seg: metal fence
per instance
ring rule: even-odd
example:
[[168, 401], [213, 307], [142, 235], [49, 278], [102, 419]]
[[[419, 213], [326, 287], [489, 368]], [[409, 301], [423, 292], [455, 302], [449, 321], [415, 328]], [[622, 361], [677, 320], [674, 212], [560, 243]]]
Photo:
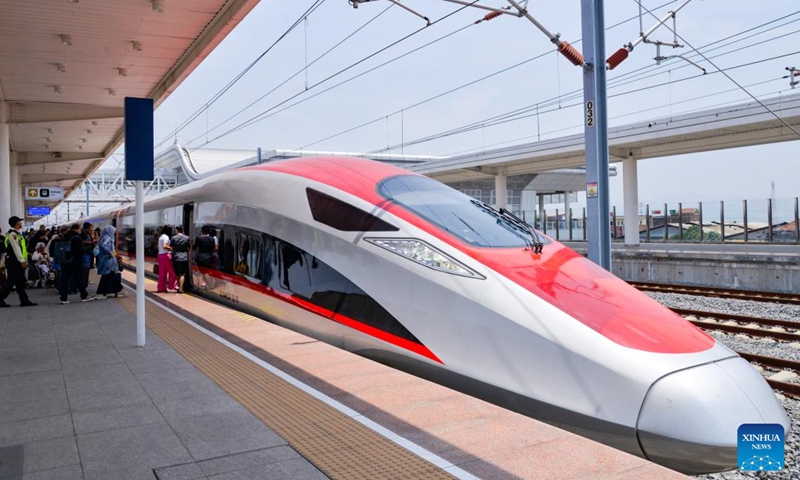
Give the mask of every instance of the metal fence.
[[[648, 204], [642, 205], [638, 217], [639, 242], [739, 243], [800, 243], [800, 211], [797, 197], [791, 198], [682, 203], [652, 205]], [[521, 216], [544, 233], [560, 241], [582, 241], [586, 239], [586, 208], [570, 209], [566, 213], [561, 209], [545, 210], [542, 216], [538, 211], [522, 211]], [[613, 206], [609, 219], [613, 241], [624, 242], [624, 218]]]

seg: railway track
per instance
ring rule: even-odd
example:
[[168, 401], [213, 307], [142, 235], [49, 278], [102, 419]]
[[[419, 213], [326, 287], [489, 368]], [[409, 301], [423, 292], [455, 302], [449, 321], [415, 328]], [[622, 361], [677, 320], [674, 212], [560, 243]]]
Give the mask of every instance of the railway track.
[[[746, 353], [742, 352], [736, 352], [744, 359], [754, 364], [773, 369], [782, 370], [791, 370], [796, 373], [800, 373], [800, 362], [793, 361], [779, 358]], [[800, 396], [800, 383], [787, 382], [765, 378], [768, 384], [775, 389], [794, 396]]]
[[702, 329], [724, 331], [729, 333], [744, 334], [756, 337], [768, 337], [791, 342], [800, 342], [800, 322], [764, 318], [732, 314], [702, 311], [679, 308], [672, 308], [673, 311], [687, 318], [692, 323]]
[[[705, 330], [717, 330], [731, 333], [744, 334], [755, 337], [769, 337], [781, 340], [800, 342], [800, 323], [790, 321], [721, 313], [700, 311], [688, 309], [672, 308], [673, 311], [687, 318], [693, 324]], [[753, 354], [737, 351], [740, 356], [752, 363], [772, 370], [790, 370], [800, 374], [800, 362], [774, 357]], [[800, 383], [794, 383], [767, 378], [766, 382], [774, 389], [800, 398]]]
[[734, 289], [668, 284], [644, 282], [628, 282], [641, 291], [648, 291], [670, 293], [676, 293], [724, 298], [731, 298], [776, 303], [782, 303], [800, 305], [800, 295], [788, 293], [768, 292]]

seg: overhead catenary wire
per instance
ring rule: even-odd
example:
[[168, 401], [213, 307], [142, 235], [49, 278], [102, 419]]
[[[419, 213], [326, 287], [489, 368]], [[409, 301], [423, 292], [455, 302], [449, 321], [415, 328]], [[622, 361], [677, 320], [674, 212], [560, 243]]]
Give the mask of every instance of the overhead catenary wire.
[[[528, 135], [490, 144], [485, 147], [494, 147], [524, 140], [536, 138], [541, 142], [541, 135], [548, 135], [583, 128], [583, 123], [577, 123], [572, 125], [542, 132], [532, 135]], [[733, 92], [741, 91], [737, 88], [725, 90], [690, 98], [673, 103], [674, 106], [689, 103], [708, 98]], [[675, 115], [683, 115], [704, 110], [718, 108], [739, 103], [740, 99], [718, 103], [708, 106], [676, 112]], [[663, 104], [638, 110], [610, 117], [609, 120], [615, 120], [665, 108], [669, 105], [667, 104]], [[447, 153], [446, 156], [454, 156], [476, 151], [480, 150], [484, 147], [474, 147], [467, 149]], [[782, 79], [771, 78], [769, 79], [746, 85], [748, 88], [776, 82]], [[778, 90], [761, 96], [778, 94], [782, 90]]]
[[[312, 61], [305, 67], [297, 71], [279, 84], [268, 91], [219, 123], [205, 133], [213, 131], [226, 124], [262, 100], [282, 87], [305, 71], [307, 73], [309, 68], [335, 50], [380, 17], [395, 5], [391, 4], [390, 5], [331, 47]], [[190, 140], [187, 145], [202, 137], [202, 135]], [[305, 90], [309, 90], [308, 81], [306, 76], [306, 81]]]
[[290, 33], [327, 0], [315, 0], [313, 4], [288, 28], [268, 47], [263, 51], [240, 72], [189, 117], [180, 124], [175, 130], [171, 132], [158, 143], [155, 145], [155, 149], [161, 146], [179, 133], [203, 113], [229, 90], [270, 52], [276, 46]]
[[[700, 54], [706, 62], [710, 64], [726, 77], [730, 81], [743, 91], [755, 101], [763, 108], [788, 128], [800, 138], [800, 132], [795, 127], [791, 125], [784, 119], [778, 115], [732, 77], [724, 70], [721, 69], [704, 54], [698, 50], [680, 34], [668, 25], [666, 25], [675, 35], [678, 38], [688, 46]], [[650, 10], [643, 6], [642, 8], [650, 15], [656, 18], [654, 13]]]
[[[409, 141], [404, 143], [403, 148], [428, 142], [476, 130], [476, 129], [500, 125], [537, 115], [537, 112], [523, 115], [510, 115], [502, 114], [486, 119], [481, 120], [459, 127]], [[681, 83], [692, 79], [703, 78], [703, 76], [693, 76], [647, 86], [610, 95], [609, 98], [620, 97], [664, 86], [670, 83]], [[794, 55], [800, 54], [800, 50], [725, 68], [726, 71], [742, 68], [783, 58]], [[561, 107], [556, 107], [538, 112], [542, 114], [573, 107], [582, 106], [582, 101]], [[381, 149], [368, 152], [370, 154], [375, 154], [393, 150], [402, 147], [396, 144], [387, 149]], [[712, 75], [723, 72], [717, 69], [707, 75]], [[763, 102], [757, 102], [763, 106]]]
[[[551, 49], [514, 64], [448, 90], [422, 100], [410, 105], [355, 126], [349, 128], [319, 140], [309, 143], [297, 148], [301, 150], [325, 141], [332, 139], [359, 129], [380, 121], [386, 117], [399, 114], [403, 110], [409, 110], [476, 84], [512, 70], [549, 55], [556, 50]], [[625, 24], [638, 18], [638, 16], [633, 16], [607, 27], [606, 32]], [[654, 8], [654, 9], [661, 9], [679, 0], [671, 0]], [[576, 44], [581, 43], [582, 39], [577, 39], [570, 43]]]
[[[535, 56], [440, 93], [394, 111], [306, 144], [297, 149], [303, 149], [366, 127], [388, 116], [396, 115], [402, 110], [407, 111], [486, 80], [549, 55], [554, 50], [549, 50]], [[800, 14], [800, 9], [793, 12], [716, 40], [709, 43], [699, 48], [709, 48], [708, 52], [720, 49], [779, 28], [788, 24], [798, 22], [800, 17], [762, 31], [752, 34], [727, 43], [725, 42]], [[687, 65], [683, 65], [673, 68], [668, 61], [660, 65], [651, 64], [632, 71], [621, 73], [609, 81], [609, 86], [616, 86], [625, 79], [625, 84], [635, 82], [629, 80], [647, 75], [652, 77], [652, 72], [671, 68], [677, 70]], [[582, 89], [577, 89], [547, 100], [538, 102], [512, 111], [507, 114], [534, 108], [538, 109], [549, 106], [550, 102], [561, 102], [582, 97]], [[608, 27], [607, 31], [635, 20], [639, 16], [633, 16]], [[677, 1], [673, 0], [652, 8], [655, 10], [663, 8]], [[751, 47], [747, 46], [727, 53], [732, 53]], [[572, 43], [576, 44], [582, 41], [578, 39]]]
[[[317, 87], [389, 49], [418, 34], [424, 30], [445, 20], [465, 9], [470, 5], [465, 5], [443, 16], [427, 25], [415, 30], [408, 34], [332, 74], [310, 86], [307, 90], [301, 91], [289, 97], [243, 122], [195, 148], [199, 148], [235, 132], [252, 125], [266, 118], [269, 113], [292, 100]], [[431, 42], [421, 47], [416, 48], [397, 58], [383, 64], [367, 71], [372, 71], [389, 63], [458, 33], [476, 24], [472, 21], [469, 24]], [[475, 0], [470, 3], [475, 3], [480, 0]], [[363, 73], [353, 78], [363, 75]], [[341, 83], [346, 83], [350, 79]]]
[[[562, 108], [560, 102], [564, 99], [563, 95], [561, 98], [555, 97], [545, 101], [542, 101], [488, 118], [477, 121], [442, 133], [448, 133], [453, 132], [453, 134], [464, 133], [474, 130], [479, 124], [482, 128], [489, 122], [490, 126], [511, 121], [519, 120], [530, 117], [529, 112], [534, 111], [537, 107], [559, 105], [559, 107], [536, 113], [549, 113]], [[577, 89], [564, 95], [567, 99], [576, 99], [581, 97], [581, 90]], [[650, 86], [638, 89], [631, 92], [633, 93], [665, 85], [665, 82]], [[750, 47], [746, 46], [714, 56], [713, 58], [737, 52]], [[622, 83], [610, 82], [615, 84], [609, 88], [614, 88], [632, 83], [632, 81]], [[729, 68], [730, 69], [738, 68], [763, 62], [757, 61]], [[794, 53], [787, 54], [769, 58], [763, 61], [769, 61], [791, 55]], [[702, 76], [697, 76], [693, 77], [689, 77], [677, 80], [674, 82], [681, 82], [693, 78], [702, 78]], [[570, 108], [583, 104], [581, 103], [574, 103], [563, 108]], [[726, 39], [720, 39], [707, 45], [714, 45]], [[737, 36], [744, 32], [738, 33], [725, 38], [727, 39]], [[787, 36], [783, 35], [778, 37], [774, 37], [773, 40]], [[650, 68], [655, 67], [652, 65], [644, 68]], [[615, 94], [611, 98], [621, 95]], [[685, 66], [679, 66], [676, 70]], [[369, 152], [373, 154], [379, 152]], [[718, 71], [711, 73], [719, 73]], [[773, 22], [767, 22], [768, 24]]]

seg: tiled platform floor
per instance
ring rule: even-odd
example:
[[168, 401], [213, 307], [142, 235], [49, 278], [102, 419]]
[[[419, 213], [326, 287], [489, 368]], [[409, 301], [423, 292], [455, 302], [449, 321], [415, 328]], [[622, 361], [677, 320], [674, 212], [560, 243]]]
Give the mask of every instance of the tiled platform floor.
[[135, 347], [135, 323], [131, 314], [113, 300], [60, 305], [50, 289], [29, 291], [38, 308], [18, 308], [15, 296], [10, 298], [11, 308], [0, 309], [0, 480], [59, 480], [250, 479], [322, 479], [326, 477], [232, 398], [154, 334], [149, 333], [146, 349]]

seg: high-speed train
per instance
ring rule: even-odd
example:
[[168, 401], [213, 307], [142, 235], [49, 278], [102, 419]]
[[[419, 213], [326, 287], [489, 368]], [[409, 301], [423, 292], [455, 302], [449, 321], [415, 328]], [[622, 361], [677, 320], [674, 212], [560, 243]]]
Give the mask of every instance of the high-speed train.
[[[192, 265], [192, 283], [201, 295], [326, 342], [687, 473], [721, 471], [736, 468], [737, 429], [743, 423], [779, 423], [789, 432], [789, 420], [769, 385], [749, 363], [676, 314], [563, 245], [537, 232], [509, 213], [498, 211], [434, 180], [394, 166], [357, 158], [320, 157], [288, 160], [221, 173], [146, 199], [145, 211], [145, 252], [150, 264], [160, 226], [182, 224], [193, 239], [206, 227], [215, 238], [219, 248], [212, 266]], [[99, 227], [111, 222], [117, 226], [119, 252], [135, 254], [134, 207], [131, 203], [93, 219]]]

